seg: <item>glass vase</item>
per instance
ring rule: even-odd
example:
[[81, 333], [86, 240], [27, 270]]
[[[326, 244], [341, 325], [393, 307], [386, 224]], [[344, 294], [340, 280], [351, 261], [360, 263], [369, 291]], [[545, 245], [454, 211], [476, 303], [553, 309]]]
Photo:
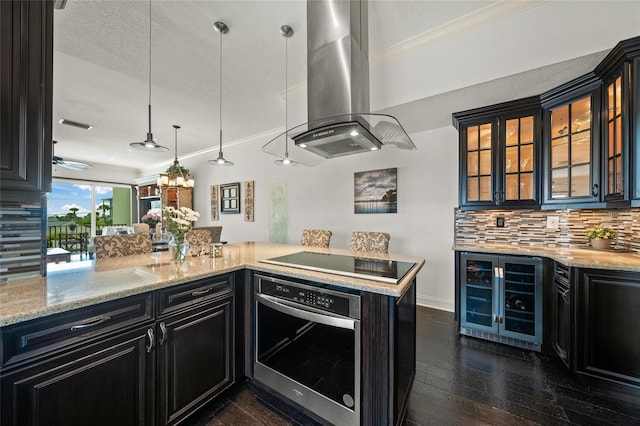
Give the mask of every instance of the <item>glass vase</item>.
[[178, 243], [174, 241], [169, 244], [169, 251], [172, 258], [175, 262], [182, 264], [185, 260], [189, 251], [189, 244], [185, 242], [181, 243]]

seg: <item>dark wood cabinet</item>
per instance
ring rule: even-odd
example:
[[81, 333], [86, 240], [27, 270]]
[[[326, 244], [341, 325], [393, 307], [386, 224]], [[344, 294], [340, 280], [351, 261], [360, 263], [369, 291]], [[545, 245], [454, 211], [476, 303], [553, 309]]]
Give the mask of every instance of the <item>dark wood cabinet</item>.
[[361, 296], [362, 305], [361, 330], [362, 361], [361, 372], [362, 405], [360, 425], [402, 425], [407, 407], [409, 393], [414, 381], [416, 366], [416, 286], [415, 279], [404, 295], [398, 298], [378, 294], [363, 292]]
[[640, 206], [640, 41], [640, 37], [620, 41], [596, 68], [595, 72], [602, 80], [602, 176], [603, 198], [608, 207]]
[[543, 203], [552, 208], [579, 207], [595, 207], [594, 203], [601, 202], [602, 186], [600, 176], [600, 146], [601, 134], [600, 130], [601, 80], [593, 74], [589, 74], [548, 92], [541, 97], [544, 109], [543, 118], [544, 147], [543, 152]]
[[162, 425], [179, 423], [235, 382], [235, 342], [237, 337], [235, 327], [235, 274], [225, 274], [130, 297], [29, 321], [0, 329], [0, 401], [3, 408], [0, 418], [0, 424], [7, 425]]
[[235, 274], [226, 274], [160, 290], [157, 294], [158, 318], [156, 324], [158, 359], [158, 424], [178, 424], [187, 416], [212, 399], [235, 382], [235, 322], [234, 318], [235, 288]]
[[596, 377], [640, 388], [640, 314], [640, 275], [635, 273], [588, 269], [578, 269], [576, 332], [577, 336], [577, 372], [583, 375]]
[[574, 325], [573, 322], [572, 299], [573, 295], [570, 268], [557, 262], [554, 265], [554, 270], [552, 292], [552, 318], [551, 345], [553, 349], [566, 366], [573, 369], [573, 350], [574, 346], [573, 341], [574, 336], [573, 329]]
[[542, 316], [542, 259], [518, 256], [503, 256], [465, 252], [457, 253], [460, 270], [458, 274], [459, 280], [457, 284], [460, 297], [460, 333], [467, 335], [525, 347], [539, 351], [541, 350], [543, 321]]
[[5, 202], [40, 202], [40, 192], [47, 192], [51, 190], [52, 147], [51, 134], [52, 111], [53, 51], [53, 2], [45, 1], [1, 1], [0, 6], [0, 90], [0, 141], [0, 179], [2, 183], [0, 190], [0, 198]]
[[101, 425], [154, 425], [154, 394], [155, 378], [154, 373], [155, 353], [149, 351], [150, 343], [149, 328], [141, 327], [116, 337], [101, 341], [49, 358], [44, 362], [31, 364], [23, 368], [19, 368], [2, 375], [1, 387], [2, 405], [1, 424], [9, 426], [61, 425], [70, 426]]
[[459, 204], [462, 209], [477, 209], [501, 207], [508, 208], [539, 208], [540, 200], [539, 168], [541, 148], [541, 113], [539, 97], [533, 97], [512, 102], [457, 113], [453, 114], [454, 124], [459, 131], [460, 173], [460, 195]]
[[0, 387], [1, 406], [14, 409], [3, 409], [0, 423], [4, 425], [84, 425], [88, 424], [105, 425], [121, 424], [142, 425], [154, 425], [155, 377], [155, 362], [153, 322], [153, 296], [149, 293], [107, 302], [22, 323], [0, 329]]

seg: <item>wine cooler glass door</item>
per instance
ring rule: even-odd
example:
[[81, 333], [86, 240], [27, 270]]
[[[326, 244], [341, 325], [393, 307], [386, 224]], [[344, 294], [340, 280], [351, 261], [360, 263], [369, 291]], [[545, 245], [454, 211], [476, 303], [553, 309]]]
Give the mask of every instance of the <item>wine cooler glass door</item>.
[[541, 293], [539, 286], [541, 279], [541, 261], [537, 259], [517, 259], [517, 261], [503, 261], [503, 278], [501, 295], [501, 303], [503, 310], [500, 323], [500, 334], [507, 336], [531, 341], [535, 336], [541, 336]]
[[493, 270], [497, 267], [497, 256], [485, 256], [476, 254], [469, 256], [461, 254], [461, 299], [462, 303], [461, 310], [461, 325], [494, 333], [498, 332], [496, 290], [496, 277]]

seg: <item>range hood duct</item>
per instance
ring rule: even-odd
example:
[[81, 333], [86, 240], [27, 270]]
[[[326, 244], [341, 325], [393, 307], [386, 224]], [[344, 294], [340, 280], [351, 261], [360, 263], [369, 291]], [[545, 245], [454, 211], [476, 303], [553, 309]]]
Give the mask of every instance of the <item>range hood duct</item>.
[[379, 149], [388, 144], [404, 149], [417, 149], [398, 121], [390, 115], [370, 113], [369, 96], [368, 23], [368, 0], [307, 0], [307, 83], [308, 123], [290, 129], [267, 144], [263, 149], [273, 154], [275, 142], [284, 135], [294, 140], [297, 153], [304, 158], [309, 151], [326, 159]]

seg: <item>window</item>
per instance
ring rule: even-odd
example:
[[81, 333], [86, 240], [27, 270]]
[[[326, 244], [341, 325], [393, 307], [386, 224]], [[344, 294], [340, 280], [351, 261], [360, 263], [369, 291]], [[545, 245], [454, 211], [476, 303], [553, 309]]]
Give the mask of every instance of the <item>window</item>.
[[53, 180], [52, 189], [47, 198], [47, 239], [48, 247], [60, 247], [73, 253], [88, 254], [90, 236], [99, 235], [104, 226], [117, 225], [131, 226], [132, 209], [131, 187], [122, 185], [104, 184], [90, 182]]

